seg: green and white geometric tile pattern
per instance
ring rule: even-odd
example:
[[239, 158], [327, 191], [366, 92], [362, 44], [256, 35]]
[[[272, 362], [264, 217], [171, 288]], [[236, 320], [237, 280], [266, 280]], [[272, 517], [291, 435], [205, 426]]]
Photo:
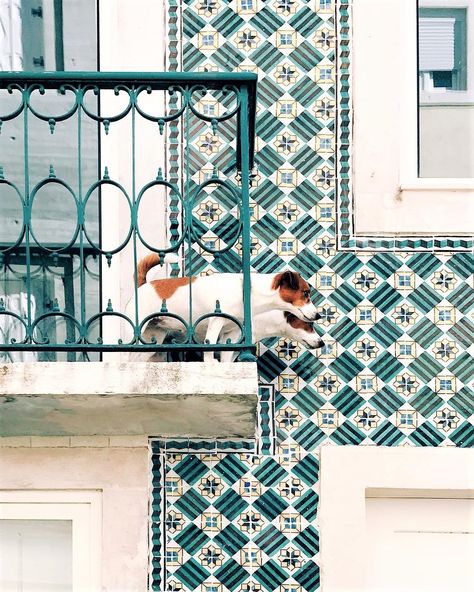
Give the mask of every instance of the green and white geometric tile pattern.
[[[256, 455], [246, 452], [222, 453], [214, 451], [197, 453], [189, 450], [174, 452], [156, 443], [153, 458], [155, 466], [163, 463], [161, 492], [164, 501], [162, 526], [163, 556], [159, 557], [155, 545], [154, 581], [156, 590], [245, 591], [272, 590], [313, 591], [319, 586], [319, 570], [315, 561], [319, 548], [318, 532], [314, 525], [317, 511], [318, 495], [316, 489], [319, 465], [313, 454], [296, 454], [290, 450], [284, 455]], [[167, 584], [161, 588], [159, 582]]]
[[[336, 203], [336, 193], [345, 200], [350, 172], [343, 127], [350, 116], [346, 94], [351, 94], [347, 76], [348, 46], [336, 39], [336, 20], [343, 35], [349, 35], [348, 3], [329, 0], [236, 0], [193, 0], [182, 4], [182, 69], [252, 70], [259, 73], [257, 142], [259, 171], [252, 191], [254, 251], [251, 264], [256, 271], [273, 272], [287, 267], [299, 271], [314, 287], [314, 301], [323, 319], [317, 324], [327, 346], [316, 355], [294, 342], [283, 339], [268, 340], [259, 346], [259, 369], [261, 382], [260, 437], [255, 450], [247, 443], [218, 442], [154, 443], [153, 461], [153, 589], [210, 592], [312, 592], [319, 587], [317, 512], [318, 447], [322, 444], [347, 445], [474, 446], [474, 296], [472, 252], [450, 252], [433, 250], [434, 245], [406, 244], [406, 251], [395, 251], [392, 244], [374, 243], [376, 250], [339, 250], [335, 230], [347, 232], [345, 214], [350, 218], [350, 200]], [[224, 127], [217, 135], [220, 143], [215, 154], [224, 159], [230, 143]], [[171, 39], [179, 38], [175, 4], [170, 11]], [[174, 41], [170, 67], [176, 67], [178, 54]], [[336, 114], [340, 119], [340, 137], [336, 140]], [[194, 150], [198, 153], [199, 129]]]

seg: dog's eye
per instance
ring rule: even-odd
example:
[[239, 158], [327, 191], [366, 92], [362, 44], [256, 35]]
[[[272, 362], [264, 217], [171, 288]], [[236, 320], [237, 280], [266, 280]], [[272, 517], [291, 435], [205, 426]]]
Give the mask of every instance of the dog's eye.
[[305, 290], [304, 289], [303, 294], [305, 298], [309, 298], [310, 296], [310, 292], [309, 290]]

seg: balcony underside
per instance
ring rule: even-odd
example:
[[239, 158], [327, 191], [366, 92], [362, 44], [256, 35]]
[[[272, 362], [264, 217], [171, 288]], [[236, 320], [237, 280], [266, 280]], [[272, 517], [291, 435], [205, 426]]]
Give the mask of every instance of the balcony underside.
[[116, 362], [56, 363], [13, 363], [0, 366], [0, 436], [146, 435], [159, 437], [240, 438], [251, 438], [255, 437], [257, 394], [257, 371], [255, 363], [122, 363]]

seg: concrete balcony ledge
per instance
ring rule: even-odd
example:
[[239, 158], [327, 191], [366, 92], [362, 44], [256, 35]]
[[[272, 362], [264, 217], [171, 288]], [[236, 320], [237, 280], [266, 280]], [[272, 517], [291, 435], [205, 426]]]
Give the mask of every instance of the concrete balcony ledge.
[[174, 437], [213, 438], [218, 437], [255, 438], [258, 382], [256, 363], [145, 363], [96, 362], [82, 363], [39, 363], [13, 363], [0, 366], [0, 436], [139, 435]]

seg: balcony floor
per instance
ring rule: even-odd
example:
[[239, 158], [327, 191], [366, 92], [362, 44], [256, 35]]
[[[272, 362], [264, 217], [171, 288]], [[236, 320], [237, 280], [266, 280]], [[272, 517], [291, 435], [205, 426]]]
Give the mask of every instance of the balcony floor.
[[257, 394], [257, 371], [255, 363], [133, 363], [110, 362], [70, 363], [11, 363], [0, 366], [0, 436], [139, 435], [170, 437], [214, 438], [218, 437], [255, 438]]

